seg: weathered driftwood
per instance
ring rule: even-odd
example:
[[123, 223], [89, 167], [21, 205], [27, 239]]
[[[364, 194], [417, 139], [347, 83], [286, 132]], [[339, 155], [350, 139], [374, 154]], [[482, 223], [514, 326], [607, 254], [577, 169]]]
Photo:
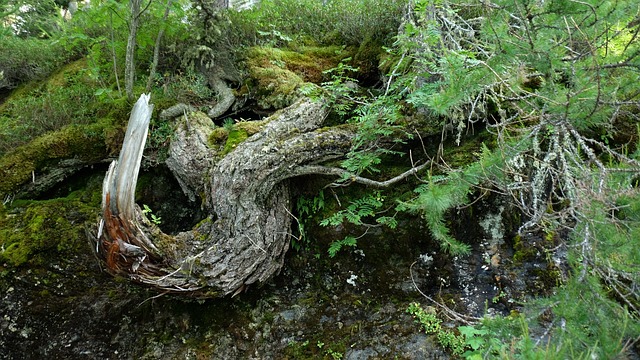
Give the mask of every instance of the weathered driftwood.
[[[241, 143], [221, 160], [216, 161], [213, 151], [207, 146], [207, 139], [214, 126], [206, 115], [197, 112], [180, 118], [171, 146], [168, 164], [184, 189], [192, 196], [203, 199], [203, 205], [210, 215], [192, 230], [172, 236], [164, 234], [155, 226], [147, 221], [132, 201], [146, 129], [151, 107], [147, 105], [148, 97], [142, 97], [134, 108], [120, 159], [112, 165], [105, 179], [103, 202], [103, 217], [98, 238], [98, 253], [105, 260], [110, 271], [168, 291], [198, 291], [199, 295], [218, 296], [237, 293], [249, 285], [265, 281], [281, 270], [289, 242], [289, 234], [292, 218], [289, 212], [291, 206], [288, 179], [295, 176], [317, 173], [335, 175], [340, 171], [316, 165], [325, 161], [341, 157], [350, 149], [354, 134], [352, 126], [319, 129], [329, 111], [321, 101], [300, 100], [291, 106], [272, 115], [262, 130]], [[413, 168], [398, 180], [417, 171]], [[353, 177], [354, 182], [367, 180], [357, 177]]]
[[98, 233], [99, 247], [110, 271], [117, 273], [124, 273], [128, 274], [130, 270], [136, 271], [140, 268], [141, 274], [146, 267], [150, 272], [153, 265], [150, 261], [159, 258], [158, 249], [139, 226], [137, 206], [134, 197], [143, 152], [148, 132], [148, 127], [154, 105], [149, 105], [149, 95], [143, 94], [135, 104], [131, 114], [128, 127], [122, 149], [118, 160], [112, 162], [103, 182], [102, 207], [102, 219], [99, 225]]

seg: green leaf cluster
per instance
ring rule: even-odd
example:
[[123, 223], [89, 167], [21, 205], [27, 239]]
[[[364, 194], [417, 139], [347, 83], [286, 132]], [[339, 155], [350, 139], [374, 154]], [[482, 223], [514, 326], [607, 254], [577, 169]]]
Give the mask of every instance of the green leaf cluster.
[[304, 249], [308, 249], [310, 246], [310, 240], [307, 233], [307, 227], [313, 216], [324, 209], [325, 205], [324, 192], [321, 190], [317, 195], [312, 198], [301, 196], [298, 199], [296, 205], [296, 209], [298, 213], [297, 223], [298, 227], [298, 237], [292, 237], [291, 247], [297, 251]]
[[405, 311], [410, 314], [415, 318], [415, 322], [421, 325], [426, 334], [431, 335], [435, 335], [440, 345], [451, 352], [454, 355], [467, 359], [483, 359], [485, 355], [497, 355], [498, 349], [504, 346], [495, 346], [501, 342], [497, 334], [482, 324], [478, 326], [461, 326], [457, 327], [457, 331], [442, 326], [442, 321], [437, 315], [434, 309], [427, 311], [417, 303], [411, 303]]
[[350, 202], [346, 209], [341, 210], [335, 213], [330, 217], [321, 221], [320, 226], [336, 226], [341, 224], [345, 221], [355, 225], [362, 225], [364, 218], [376, 216], [377, 211], [384, 205], [384, 199], [380, 192], [377, 191]]
[[[322, 226], [337, 226], [346, 222], [353, 225], [370, 227], [383, 225], [393, 229], [397, 227], [397, 221], [394, 216], [378, 216], [385, 211], [382, 209], [385, 199], [380, 191], [374, 191], [358, 199], [351, 201], [347, 207], [334, 213], [329, 217], [322, 220], [319, 224]], [[354, 236], [346, 236], [345, 238], [332, 242], [328, 250], [329, 255], [332, 259], [339, 251], [345, 247], [355, 247], [359, 238]], [[375, 219], [376, 224], [368, 224], [364, 221], [368, 218]], [[360, 237], [364, 236], [365, 232]]]

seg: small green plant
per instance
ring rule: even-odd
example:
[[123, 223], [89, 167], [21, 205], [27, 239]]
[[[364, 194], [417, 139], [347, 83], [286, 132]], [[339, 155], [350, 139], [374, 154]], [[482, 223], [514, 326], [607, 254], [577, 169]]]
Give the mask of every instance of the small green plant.
[[298, 213], [297, 223], [298, 225], [298, 237], [292, 237], [292, 241], [291, 245], [294, 250], [299, 251], [303, 249], [307, 250], [311, 244], [307, 234], [306, 227], [308, 223], [313, 216], [324, 208], [325, 204], [324, 194], [322, 190], [314, 198], [308, 198], [303, 196], [299, 197], [296, 206]]
[[142, 211], [145, 216], [150, 216], [151, 218], [151, 222], [156, 225], [160, 225], [162, 222], [160, 217], [154, 214], [153, 213], [151, 209], [148, 205], [144, 204], [143, 206], [143, 210]]
[[[351, 202], [347, 208], [337, 212], [320, 222], [320, 226], [337, 226], [346, 221], [351, 224], [359, 226], [365, 224], [363, 220], [368, 217], [373, 218], [382, 212], [381, 209], [384, 204], [384, 197], [380, 191], [375, 191]], [[366, 230], [360, 237], [348, 236], [331, 244], [328, 250], [329, 255], [332, 259], [342, 249], [346, 246], [353, 247], [357, 246], [357, 240], [366, 234]], [[397, 226], [397, 222], [394, 217], [386, 216], [380, 216], [375, 219], [377, 224], [368, 226], [376, 226], [385, 225], [392, 229]]]
[[336, 226], [342, 224], [345, 220], [355, 225], [363, 225], [363, 218], [377, 215], [376, 214], [377, 210], [383, 206], [384, 198], [378, 190], [359, 199], [352, 201], [348, 207], [335, 213], [330, 217], [321, 221], [320, 226]]
[[[328, 347], [324, 351], [325, 355], [329, 356], [334, 360], [339, 360], [343, 358], [343, 353], [339, 352]], [[325, 343], [319, 340], [318, 340], [316, 344], [317, 348], [321, 350], [325, 347]]]
[[502, 299], [505, 297], [506, 297], [506, 293], [502, 291], [501, 291], [497, 294], [491, 299], [492, 303], [496, 304], [497, 303]]
[[480, 329], [470, 326], [459, 326], [458, 330], [464, 339], [464, 347], [470, 349], [463, 353], [463, 356], [468, 359], [476, 359], [474, 358], [482, 359], [481, 350], [487, 347], [489, 341], [484, 337], [491, 334], [487, 329], [480, 328]]
[[441, 323], [443, 322], [432, 312], [428, 312], [421, 307], [419, 303], [411, 303], [406, 311], [414, 317], [416, 322], [422, 325], [423, 328], [427, 334], [433, 334], [438, 332], [442, 330]]
[[497, 348], [496, 345], [502, 343], [497, 334], [492, 332], [482, 324], [477, 328], [473, 326], [460, 326], [457, 328], [458, 334], [452, 329], [446, 329], [442, 327], [442, 320], [433, 312], [429, 312], [424, 309], [417, 303], [411, 303], [406, 311], [414, 317], [428, 335], [435, 335], [440, 345], [451, 352], [453, 355], [460, 356], [466, 359], [482, 359], [484, 354], [493, 354]]
[[351, 236], [346, 236], [345, 238], [332, 242], [329, 247], [328, 252], [330, 258], [334, 258], [339, 251], [343, 248], [347, 246], [352, 247], [356, 247], [357, 245], [357, 240], [355, 237]]
[[340, 352], [336, 351], [332, 349], [328, 349], [324, 352], [328, 355], [334, 360], [340, 360], [343, 358], [343, 354]]
[[436, 336], [440, 345], [446, 349], [450, 350], [452, 354], [460, 356], [464, 353], [466, 345], [463, 336], [457, 335], [452, 331], [448, 330], [442, 330], [438, 332], [437, 331]]
[[288, 36], [277, 30], [273, 24], [270, 24], [270, 31], [265, 31], [257, 30], [257, 34], [264, 39], [259, 42], [263, 45], [273, 47], [285, 45], [292, 41], [292, 38]]
[[233, 131], [235, 127], [235, 122], [234, 120], [230, 118], [227, 118], [223, 120], [223, 125], [222, 125], [225, 130], [229, 132]]
[[344, 117], [355, 108], [355, 104], [362, 101], [357, 95], [357, 80], [350, 76], [357, 73], [358, 69], [349, 65], [348, 62], [353, 59], [347, 58], [341, 61], [337, 67], [323, 71], [324, 76], [329, 76], [331, 80], [321, 84], [323, 89], [325, 89], [328, 96], [329, 102], [333, 109], [339, 116]]

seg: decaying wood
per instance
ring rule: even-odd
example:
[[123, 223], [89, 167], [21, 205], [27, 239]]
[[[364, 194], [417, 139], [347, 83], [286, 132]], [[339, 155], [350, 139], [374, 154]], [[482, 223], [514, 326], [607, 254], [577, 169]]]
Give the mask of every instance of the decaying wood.
[[143, 152], [146, 141], [153, 105], [149, 105], [149, 95], [143, 94], [135, 104], [131, 114], [128, 127], [122, 149], [118, 160], [112, 162], [103, 182], [102, 217], [98, 230], [99, 248], [104, 256], [108, 268], [111, 272], [128, 274], [133, 270], [142, 272], [154, 268], [152, 261], [160, 258], [159, 252], [155, 245], [146, 235], [139, 225], [137, 208], [134, 197]]
[[303, 99], [271, 116], [262, 130], [250, 137], [221, 159], [216, 161], [215, 153], [207, 146], [208, 136], [214, 127], [209, 117], [200, 113], [188, 114], [180, 118], [170, 149], [170, 157], [167, 163], [187, 194], [203, 199], [203, 206], [210, 216], [191, 230], [171, 236], [164, 234], [147, 220], [132, 200], [148, 122], [152, 107], [148, 105], [148, 97], [141, 97], [133, 111], [120, 159], [112, 165], [105, 179], [103, 193], [103, 217], [98, 238], [98, 252], [111, 271], [168, 291], [196, 291], [203, 296], [220, 296], [237, 293], [249, 285], [264, 282], [281, 270], [289, 243], [289, 234], [292, 218], [289, 212], [291, 205], [288, 178], [315, 173], [335, 175], [336, 171], [317, 165], [341, 157], [350, 149], [355, 132], [352, 126], [320, 128], [329, 111], [323, 102]]

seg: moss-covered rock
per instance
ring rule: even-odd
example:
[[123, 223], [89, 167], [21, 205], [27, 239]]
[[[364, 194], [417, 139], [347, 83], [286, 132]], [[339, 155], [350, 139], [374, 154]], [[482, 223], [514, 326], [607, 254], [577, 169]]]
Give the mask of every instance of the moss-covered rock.
[[[6, 266], [16, 267], [28, 263], [35, 265], [41, 265], [63, 256], [71, 257], [82, 247], [86, 246], [85, 222], [94, 221], [99, 208], [99, 196], [92, 196], [90, 192], [81, 191], [72, 194], [66, 198], [38, 201], [18, 202], [6, 209], [5, 214], [0, 216], [0, 261]], [[100, 188], [98, 182], [93, 190], [99, 194]]]
[[116, 145], [112, 138], [120, 136], [120, 131], [116, 130], [110, 120], [107, 119], [94, 124], [81, 126], [77, 125], [68, 126], [58, 131], [48, 133], [39, 137], [27, 144], [17, 148], [0, 158], [0, 194], [15, 192], [20, 186], [33, 179], [40, 170], [47, 166], [55, 165], [59, 160], [73, 158], [88, 163], [96, 162], [104, 158], [115, 150], [109, 148]]
[[372, 86], [379, 80], [380, 76], [379, 66], [382, 53], [383, 53], [383, 49], [380, 43], [370, 37], [361, 43], [357, 50], [356, 50], [352, 60], [353, 66], [358, 69], [358, 74], [356, 75], [361, 84], [365, 86]]
[[291, 104], [299, 95], [298, 91], [303, 83], [307, 82], [320, 83], [323, 79], [323, 71], [336, 66], [343, 58], [348, 57], [348, 53], [341, 47], [301, 47], [293, 50], [259, 47], [250, 48], [246, 55], [246, 64], [250, 78], [250, 86], [253, 90], [259, 106], [265, 109], [276, 109], [283, 108]]

